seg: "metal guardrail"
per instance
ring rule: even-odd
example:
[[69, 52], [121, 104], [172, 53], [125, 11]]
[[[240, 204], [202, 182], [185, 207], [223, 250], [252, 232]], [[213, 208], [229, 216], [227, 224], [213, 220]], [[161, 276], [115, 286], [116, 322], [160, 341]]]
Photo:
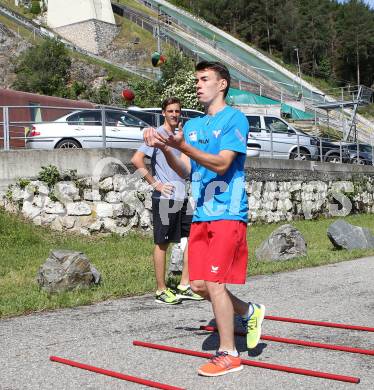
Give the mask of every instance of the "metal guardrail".
[[[52, 140], [51, 145], [57, 144], [53, 141], [68, 139], [78, 141], [83, 137], [86, 143], [85, 147], [91, 147], [95, 142], [95, 147], [107, 148], [109, 144], [120, 147], [126, 147], [126, 142], [139, 146], [142, 142], [141, 132], [137, 138], [115, 134], [110, 131], [116, 124], [109, 120], [109, 114], [113, 112], [123, 112], [132, 118], [136, 117], [136, 111], [132, 109], [130, 115], [127, 109], [120, 107], [111, 107], [101, 106], [94, 108], [86, 108], [51, 106], [1, 106], [0, 110], [3, 118], [0, 124], [0, 148], [6, 151], [11, 149], [31, 147], [29, 142], [38, 141]], [[260, 151], [260, 157], [303, 159], [312, 159], [316, 161], [344, 162], [373, 165], [374, 157], [374, 148], [371, 146], [371, 158], [366, 154], [367, 161], [363, 161], [360, 143], [356, 142], [356, 161], [353, 161], [348, 152], [347, 143], [341, 142], [333, 143], [327, 139], [293, 131], [285, 132], [275, 131], [271, 128], [252, 128], [247, 143], [248, 151]], [[37, 133], [40, 124], [54, 126], [64, 124], [72, 124], [76, 126], [87, 126], [90, 130], [95, 125], [98, 131], [94, 134], [79, 134], [75, 136], [68, 134], [55, 137], [50, 134], [46, 136], [32, 134], [33, 130]], [[63, 115], [59, 114], [57, 119], [47, 121], [32, 121], [27, 118], [19, 118], [19, 120], [10, 120], [15, 111], [26, 108], [45, 110], [39, 113], [41, 117], [46, 116], [46, 110], [53, 110], [64, 111]], [[57, 120], [74, 112], [84, 112], [95, 111], [97, 118], [81, 122], [63, 121]], [[142, 111], [138, 113], [150, 113], [155, 117], [158, 124], [162, 123], [162, 115], [154, 112], [155, 111]], [[147, 123], [142, 118], [136, 118], [139, 122], [139, 129], [146, 127]], [[125, 129], [126, 122], [116, 129]], [[133, 122], [131, 127], [136, 127]], [[33, 149], [37, 148], [34, 144]]]

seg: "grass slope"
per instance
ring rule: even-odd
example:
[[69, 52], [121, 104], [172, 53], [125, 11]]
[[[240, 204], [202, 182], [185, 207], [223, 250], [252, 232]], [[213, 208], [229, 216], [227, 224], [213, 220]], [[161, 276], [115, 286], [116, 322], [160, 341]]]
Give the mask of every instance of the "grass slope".
[[[153, 273], [152, 254], [153, 245], [151, 237], [134, 233], [124, 238], [113, 236], [102, 238], [90, 238], [54, 232], [47, 228], [33, 226], [17, 217], [0, 210], [0, 318], [45, 310], [83, 305], [114, 298], [145, 293], [153, 291], [155, 282]], [[308, 255], [304, 257], [276, 263], [258, 262], [254, 260], [254, 251], [269, 234], [281, 224], [253, 225], [248, 228], [249, 254], [248, 275], [267, 274], [332, 263], [374, 254], [374, 250], [336, 251], [326, 236], [326, 231], [333, 219], [322, 219], [315, 221], [298, 221], [292, 223], [304, 236], [308, 244]], [[83, 251], [102, 274], [103, 280], [100, 286], [91, 289], [50, 295], [39, 290], [36, 280], [37, 271], [47, 258], [50, 250], [59, 248]], [[372, 215], [353, 215], [345, 219], [352, 224], [367, 227], [374, 231], [374, 220]]]

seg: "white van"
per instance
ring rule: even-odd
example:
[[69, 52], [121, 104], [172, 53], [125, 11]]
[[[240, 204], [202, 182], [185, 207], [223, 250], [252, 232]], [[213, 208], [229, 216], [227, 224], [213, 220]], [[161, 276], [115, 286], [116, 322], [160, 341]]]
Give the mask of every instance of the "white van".
[[283, 159], [312, 160], [317, 160], [319, 155], [318, 143], [318, 139], [300, 130], [294, 128], [284, 120], [276, 116], [256, 114], [245, 114], [249, 124], [249, 128], [248, 144], [258, 144], [260, 148], [260, 157], [276, 158]]

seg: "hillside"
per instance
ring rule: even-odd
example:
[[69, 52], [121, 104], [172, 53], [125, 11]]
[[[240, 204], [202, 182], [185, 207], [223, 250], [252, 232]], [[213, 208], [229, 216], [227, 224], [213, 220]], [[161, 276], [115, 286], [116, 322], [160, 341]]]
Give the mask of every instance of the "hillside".
[[[70, 84], [77, 82], [85, 84], [90, 89], [97, 89], [104, 85], [109, 90], [114, 99], [104, 103], [118, 104], [122, 103], [120, 96], [122, 90], [128, 87], [130, 83], [142, 79], [121, 69], [125, 67], [140, 68], [140, 74], [143, 68], [146, 75], [151, 75], [154, 70], [151, 65], [150, 58], [157, 45], [152, 34], [142, 29], [134, 23], [116, 15], [116, 23], [120, 28], [120, 32], [116, 38], [100, 56], [110, 64], [73, 51], [69, 51], [72, 63], [70, 71], [71, 76]], [[11, 88], [15, 79], [15, 68], [18, 58], [25, 50], [42, 41], [41, 38], [21, 26], [14, 21], [0, 14], [0, 64], [4, 70], [0, 76], [0, 88]], [[25, 15], [23, 7], [16, 7], [13, 2], [1, 0], [0, 5], [13, 6], [10, 8], [25, 17], [30, 17], [30, 13]]]
[[333, 0], [267, 0], [249, 1], [241, 0], [235, 1], [217, 0], [213, 3], [209, 0], [197, 0], [192, 2], [188, 0], [171, 0], [170, 3], [181, 7], [235, 36], [244, 42], [254, 46], [272, 56], [278, 57], [283, 63], [297, 65], [299, 57], [301, 72], [313, 77], [319, 77], [340, 86], [348, 83], [363, 84], [370, 87], [374, 82], [374, 10], [361, 1], [355, 0], [349, 0], [343, 3]]
[[0, 14], [0, 68], [4, 70], [3, 72], [0, 72], [0, 88], [7, 88], [11, 86], [14, 81], [15, 77], [14, 70], [14, 58], [16, 58], [31, 45], [28, 41], [24, 40], [17, 32], [14, 32], [4, 24], [2, 22], [2, 18]]

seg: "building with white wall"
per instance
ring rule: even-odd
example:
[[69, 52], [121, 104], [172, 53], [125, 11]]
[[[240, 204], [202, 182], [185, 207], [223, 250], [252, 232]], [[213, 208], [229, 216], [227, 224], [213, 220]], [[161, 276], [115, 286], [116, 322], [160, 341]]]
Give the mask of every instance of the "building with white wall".
[[48, 12], [47, 16], [48, 24], [51, 28], [56, 28], [90, 20], [96, 20], [112, 24], [115, 24], [114, 14], [113, 13], [110, 0], [48, 0]]
[[74, 44], [79, 47], [96, 54], [105, 49], [114, 38], [118, 32], [113, 13], [110, 0], [48, 0], [47, 22], [48, 26], [54, 30], [60, 35]]

